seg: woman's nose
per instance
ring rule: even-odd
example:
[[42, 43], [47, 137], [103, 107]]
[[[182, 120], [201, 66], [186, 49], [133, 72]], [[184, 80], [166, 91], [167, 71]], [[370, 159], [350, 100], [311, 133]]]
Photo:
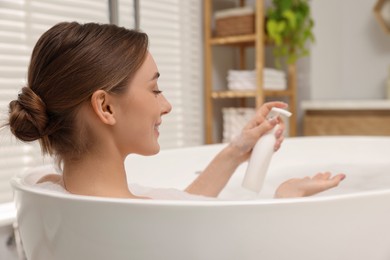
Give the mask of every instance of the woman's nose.
[[163, 94], [162, 97], [163, 99], [161, 104], [162, 110], [162, 114], [166, 114], [170, 113], [171, 109], [172, 111], [172, 107], [171, 105], [165, 97]]

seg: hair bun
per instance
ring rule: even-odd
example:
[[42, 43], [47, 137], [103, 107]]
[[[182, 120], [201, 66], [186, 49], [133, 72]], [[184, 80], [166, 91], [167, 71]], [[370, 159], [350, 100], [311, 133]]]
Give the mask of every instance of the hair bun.
[[18, 95], [18, 99], [10, 102], [9, 107], [9, 123], [11, 131], [16, 137], [23, 141], [33, 141], [39, 139], [45, 135], [45, 130], [47, 126], [48, 122], [48, 118], [46, 110], [46, 105], [42, 100], [31, 88], [27, 87], [23, 87], [22, 92]]

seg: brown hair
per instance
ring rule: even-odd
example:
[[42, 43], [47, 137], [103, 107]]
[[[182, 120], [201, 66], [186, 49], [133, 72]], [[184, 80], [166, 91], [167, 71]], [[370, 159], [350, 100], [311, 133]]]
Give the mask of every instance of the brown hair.
[[63, 22], [54, 26], [42, 35], [34, 47], [29, 68], [27, 86], [22, 88], [17, 100], [11, 101], [9, 105], [9, 125], [12, 133], [19, 139], [23, 141], [30, 141], [39, 140], [44, 154], [56, 155], [60, 160], [65, 157], [76, 158], [86, 150], [86, 141], [81, 131], [77, 127], [75, 115], [83, 102], [88, 101], [94, 92], [100, 89], [113, 93], [121, 93], [125, 91], [126, 87], [134, 74], [142, 64], [146, 56], [148, 45], [148, 36], [144, 33], [113, 25], [90, 23], [84, 24]]

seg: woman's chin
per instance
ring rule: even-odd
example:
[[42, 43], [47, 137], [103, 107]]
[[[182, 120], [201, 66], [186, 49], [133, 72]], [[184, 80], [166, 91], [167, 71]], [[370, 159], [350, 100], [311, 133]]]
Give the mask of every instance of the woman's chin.
[[160, 149], [160, 146], [157, 146], [159, 147], [155, 149], [150, 155], [154, 155], [158, 153], [159, 153]]
[[159, 153], [160, 149], [160, 147], [158, 144], [152, 148], [148, 149], [146, 149], [142, 152], [139, 154], [146, 156], [151, 156], [156, 154]]

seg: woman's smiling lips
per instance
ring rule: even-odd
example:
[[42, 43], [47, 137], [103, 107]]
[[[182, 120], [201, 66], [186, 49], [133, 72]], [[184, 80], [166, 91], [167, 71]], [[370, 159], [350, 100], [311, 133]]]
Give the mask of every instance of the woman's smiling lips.
[[154, 128], [156, 132], [157, 135], [159, 135], [159, 126], [160, 126], [162, 122], [161, 121], [159, 122], [156, 124], [155, 124]]

